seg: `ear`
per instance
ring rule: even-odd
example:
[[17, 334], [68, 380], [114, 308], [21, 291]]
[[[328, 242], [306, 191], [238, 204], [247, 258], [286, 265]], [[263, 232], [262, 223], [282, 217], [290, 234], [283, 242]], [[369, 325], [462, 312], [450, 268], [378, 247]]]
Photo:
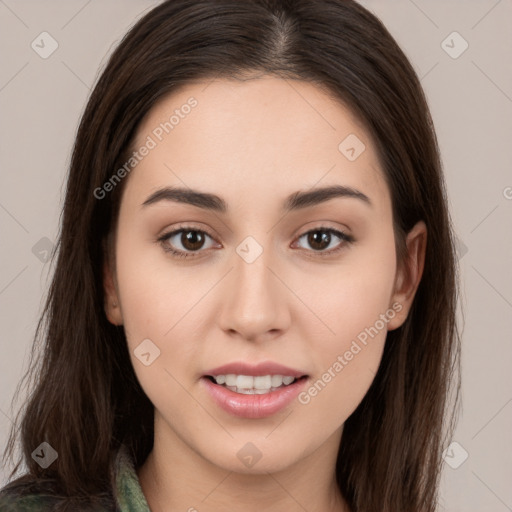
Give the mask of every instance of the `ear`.
[[407, 236], [406, 241], [407, 254], [405, 260], [398, 266], [395, 282], [395, 286], [390, 305], [395, 304], [393, 308], [397, 313], [388, 323], [388, 330], [392, 330], [398, 328], [405, 322], [413, 302], [414, 297], [423, 273], [427, 238], [427, 229], [424, 221], [419, 221], [410, 231]]
[[109, 258], [105, 256], [103, 270], [104, 301], [104, 307], [107, 318], [112, 325], [123, 325], [123, 319], [118, 295], [117, 286], [115, 275], [115, 270], [111, 268], [113, 266]]

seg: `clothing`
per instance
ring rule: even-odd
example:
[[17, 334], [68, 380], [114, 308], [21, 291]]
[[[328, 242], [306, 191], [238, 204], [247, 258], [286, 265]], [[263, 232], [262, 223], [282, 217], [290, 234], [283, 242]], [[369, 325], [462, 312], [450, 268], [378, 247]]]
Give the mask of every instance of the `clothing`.
[[[115, 506], [97, 506], [93, 508], [89, 507], [84, 509], [93, 512], [151, 512], [141, 488], [139, 480], [134, 467], [134, 462], [125, 446], [121, 445], [116, 455], [114, 462], [115, 486], [112, 493], [115, 502]], [[63, 500], [46, 493], [33, 493], [20, 496], [2, 489], [0, 493], [0, 512], [53, 512], [56, 503]], [[75, 507], [76, 512], [82, 512], [79, 508]]]

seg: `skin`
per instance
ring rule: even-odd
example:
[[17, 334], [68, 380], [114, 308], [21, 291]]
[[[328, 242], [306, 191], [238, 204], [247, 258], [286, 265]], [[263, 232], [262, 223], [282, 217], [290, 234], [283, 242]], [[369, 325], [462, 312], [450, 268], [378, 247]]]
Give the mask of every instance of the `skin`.
[[[106, 313], [111, 323], [124, 325], [133, 367], [144, 391], [155, 406], [155, 447], [137, 473], [152, 511], [219, 510], [276, 511], [349, 511], [335, 484], [335, 463], [344, 423], [364, 397], [380, 364], [387, 331], [398, 328], [406, 318], [423, 271], [427, 228], [421, 221], [409, 232], [407, 265], [397, 267], [390, 196], [371, 137], [349, 110], [316, 85], [265, 76], [242, 81], [224, 79], [191, 84], [158, 102], [140, 124], [134, 147], [139, 148], [156, 127], [193, 96], [199, 103], [136, 167], [126, 179], [115, 236], [115, 257], [105, 263]], [[198, 381], [208, 370], [230, 361], [275, 361], [306, 372], [314, 384], [350, 346], [360, 333], [372, 325], [396, 303], [402, 308], [307, 405], [296, 400], [284, 410], [264, 419], [241, 419], [219, 409]], [[171, 201], [141, 206], [153, 191], [174, 184], [220, 195], [230, 205], [226, 215]], [[284, 198], [295, 191], [336, 184], [353, 187], [370, 197], [371, 206], [356, 198], [333, 198], [327, 202], [283, 215], [281, 209]], [[177, 258], [166, 252], [158, 237], [184, 224], [209, 232], [195, 257]], [[327, 226], [350, 234], [355, 240], [350, 244], [333, 235], [322, 251], [343, 247], [340, 251], [324, 258], [302, 235], [311, 229]], [[349, 161], [337, 148], [348, 134], [355, 134], [367, 147], [355, 161]], [[162, 351], [149, 367], [135, 358], [133, 350], [147, 337]], [[239, 256], [235, 249], [249, 235], [261, 245], [263, 253], [251, 264]], [[251, 469], [242, 464], [236, 453], [249, 441], [263, 454]], [[193, 252], [179, 233], [166, 243], [178, 250]]]

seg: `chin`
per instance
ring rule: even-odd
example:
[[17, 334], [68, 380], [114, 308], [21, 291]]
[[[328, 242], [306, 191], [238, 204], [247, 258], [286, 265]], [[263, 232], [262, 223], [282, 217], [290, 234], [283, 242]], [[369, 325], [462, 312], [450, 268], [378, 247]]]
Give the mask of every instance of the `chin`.
[[[211, 443], [209, 446], [210, 450], [199, 452], [214, 465], [225, 470], [241, 474], [251, 474], [255, 475], [279, 472], [286, 469], [291, 466], [299, 460], [299, 454], [306, 452], [305, 447], [297, 447], [297, 444], [290, 442], [290, 446], [277, 445], [268, 439], [263, 440], [246, 441], [230, 440], [225, 443]], [[215, 452], [211, 453], [211, 446], [216, 446]], [[245, 436], [246, 440], [250, 436]]]

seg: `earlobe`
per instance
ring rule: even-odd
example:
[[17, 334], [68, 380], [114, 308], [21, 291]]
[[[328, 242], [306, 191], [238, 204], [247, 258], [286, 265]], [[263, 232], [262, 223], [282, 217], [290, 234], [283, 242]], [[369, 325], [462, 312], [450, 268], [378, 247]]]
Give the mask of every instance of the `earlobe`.
[[108, 321], [114, 325], [122, 325], [123, 321], [115, 280], [109, 264], [106, 260], [103, 267], [104, 302], [104, 308]]
[[424, 221], [419, 221], [411, 230], [408, 234], [406, 239], [407, 253], [406, 260], [402, 262], [397, 271], [395, 282], [395, 289], [392, 297], [391, 304], [399, 303], [401, 307], [393, 319], [388, 322], [388, 330], [392, 330], [398, 328], [405, 322], [413, 302], [415, 295], [423, 274], [427, 240], [427, 229]]

